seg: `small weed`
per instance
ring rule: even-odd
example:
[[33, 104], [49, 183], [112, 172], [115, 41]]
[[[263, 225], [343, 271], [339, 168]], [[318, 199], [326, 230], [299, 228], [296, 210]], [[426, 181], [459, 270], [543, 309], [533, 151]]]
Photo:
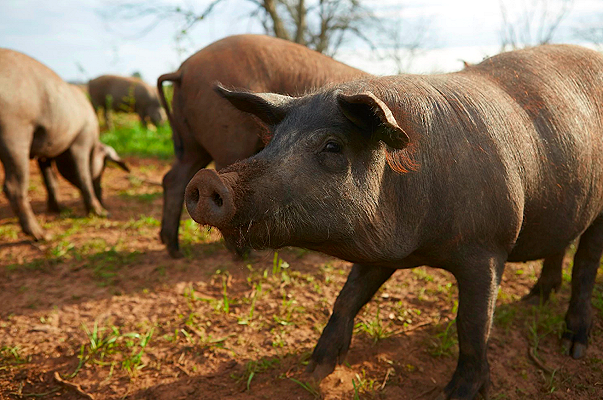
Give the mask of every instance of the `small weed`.
[[49, 249], [47, 253], [49, 257], [59, 260], [70, 258], [70, 253], [74, 252], [74, 245], [68, 241], [63, 240], [53, 247]]
[[273, 336], [272, 345], [273, 348], [281, 348], [285, 347], [287, 343], [286, 342], [285, 338], [286, 334], [286, 332], [282, 327], [278, 329], [274, 328], [269, 331], [271, 332]]
[[246, 390], [250, 391], [251, 382], [256, 375], [267, 371], [275, 368], [279, 366], [281, 361], [277, 357], [272, 359], [263, 359], [259, 361], [250, 361], [245, 364], [244, 371], [243, 375], [238, 376], [236, 375], [232, 375], [230, 376], [238, 382], [246, 381]]
[[210, 238], [211, 233], [211, 229], [197, 224], [193, 219], [187, 219], [182, 221], [179, 232], [181, 238], [181, 242], [185, 244], [200, 243], [207, 242]]
[[302, 382], [298, 380], [293, 378], [289, 378], [289, 379], [297, 384], [312, 395], [315, 399], [319, 399], [321, 397], [319, 392], [309, 383]]
[[428, 273], [425, 267], [420, 267], [418, 268], [413, 268], [412, 272], [416, 277], [426, 282], [433, 282], [434, 280], [434, 276]]
[[517, 312], [517, 308], [511, 305], [507, 304], [508, 305], [503, 305], [497, 308], [494, 315], [494, 323], [505, 330], [505, 333], [508, 333], [510, 328], [512, 324], [515, 319]]
[[431, 349], [430, 347], [429, 352], [433, 357], [448, 356], [452, 356], [455, 348], [456, 348], [458, 341], [456, 333], [456, 319], [449, 321], [448, 323], [443, 331], [437, 334], [432, 341]]
[[366, 372], [363, 368], [360, 374], [356, 373], [355, 375], [356, 379], [352, 379], [354, 390], [354, 398], [359, 397], [359, 393], [364, 393], [371, 392], [375, 390], [378, 384], [376, 380], [371, 378], [366, 378]]
[[273, 267], [272, 272], [273, 276], [280, 278], [280, 281], [286, 284], [289, 284], [291, 280], [287, 270], [289, 268], [289, 264], [283, 260], [279, 257], [278, 252], [274, 252], [273, 263]]
[[18, 237], [18, 233], [19, 231], [16, 225], [6, 225], [0, 227], [0, 240], [16, 240]]
[[253, 319], [255, 308], [257, 301], [262, 295], [262, 286], [261, 282], [257, 282], [255, 285], [250, 297], [250, 309], [248, 315], [244, 318], [239, 318], [238, 323], [242, 325], [248, 325]]
[[138, 219], [131, 219], [123, 225], [123, 229], [135, 229], [137, 230], [141, 228], [152, 227], [156, 227], [160, 226], [160, 221], [155, 218], [151, 216], [140, 215]]
[[357, 332], [363, 332], [373, 339], [373, 342], [376, 343], [380, 340], [390, 337], [394, 333], [389, 329], [389, 323], [387, 327], [384, 327], [380, 318], [380, 311], [378, 307], [374, 318], [371, 321], [367, 322], [362, 321], [356, 324], [355, 328]]
[[111, 374], [117, 361], [121, 360], [120, 364], [122, 368], [128, 372], [131, 376], [135, 376], [136, 372], [146, 366], [142, 362], [142, 357], [153, 335], [154, 329], [153, 327], [145, 334], [141, 334], [133, 332], [122, 334], [117, 326], [106, 327], [99, 327], [98, 321], [95, 321], [92, 331], [84, 323], [82, 326], [87, 338], [87, 343], [81, 345], [80, 352], [78, 357], [80, 361], [74, 372], [69, 377], [74, 378], [86, 362], [92, 362], [98, 365], [104, 366], [111, 365]]
[[154, 330], [152, 327], [145, 335], [143, 335], [136, 333], [131, 333], [123, 335], [126, 347], [131, 349], [131, 354], [123, 359], [122, 363], [122, 367], [128, 371], [131, 375], [135, 375], [137, 371], [145, 367], [142, 363], [142, 356], [146, 348], [152, 337]]
[[[24, 357], [20, 354], [19, 350], [20, 350], [19, 346], [2, 346], [0, 349], [0, 360], [2, 361], [0, 364], [21, 364], [29, 362], [32, 358], [30, 356]], [[0, 371], [4, 368], [0, 367]]]
[[563, 317], [556, 314], [548, 306], [540, 306], [538, 307], [532, 307], [531, 314], [531, 317], [527, 320], [529, 340], [535, 356], [538, 357], [538, 350], [540, 342], [547, 336], [552, 334], [560, 338], [564, 330], [564, 321]]
[[230, 310], [230, 301], [228, 297], [227, 288], [227, 282], [228, 278], [225, 274], [222, 277], [222, 304], [220, 308], [221, 312], [222, 311], [226, 314], [228, 314]]
[[128, 189], [123, 191], [119, 192], [120, 197], [126, 200], [133, 200], [137, 201], [141, 203], [148, 204], [152, 203], [156, 199], [162, 197], [162, 192], [158, 191], [150, 193], [138, 193], [132, 189]]

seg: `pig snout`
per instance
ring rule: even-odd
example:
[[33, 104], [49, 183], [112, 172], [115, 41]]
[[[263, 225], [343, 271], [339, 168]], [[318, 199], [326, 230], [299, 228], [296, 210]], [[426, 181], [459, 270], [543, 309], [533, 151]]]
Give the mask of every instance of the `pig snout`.
[[187, 209], [191, 217], [199, 224], [215, 226], [219, 228], [230, 221], [235, 213], [235, 207], [233, 199], [233, 192], [230, 183], [235, 181], [237, 177], [235, 173], [229, 173], [221, 176], [214, 170], [203, 169], [196, 174], [189, 183], [186, 188], [185, 195], [185, 201]]

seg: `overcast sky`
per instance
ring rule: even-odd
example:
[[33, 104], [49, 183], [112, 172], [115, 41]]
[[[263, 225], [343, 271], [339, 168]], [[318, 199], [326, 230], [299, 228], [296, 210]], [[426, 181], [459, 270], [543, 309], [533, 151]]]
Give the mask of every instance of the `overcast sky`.
[[[251, 3], [243, 0], [229, 0], [217, 8], [212, 16], [197, 24], [183, 44], [184, 51], [178, 52], [174, 38], [178, 24], [174, 21], [164, 21], [143, 37], [135, 37], [145, 24], [140, 21], [109, 22], [102, 14], [113, 2], [109, 0], [0, 0], [0, 47], [6, 47], [23, 52], [41, 61], [67, 80], [87, 80], [105, 73], [128, 75], [136, 71], [141, 72], [145, 80], [152, 82], [161, 74], [175, 70], [185, 58], [212, 42], [229, 35], [244, 33], [263, 33], [261, 26], [247, 17]], [[374, 5], [378, 13], [392, 17], [399, 10], [404, 25], [415, 29], [427, 26], [426, 50], [409, 65], [411, 72], [422, 73], [452, 71], [462, 68], [461, 60], [478, 63], [485, 56], [497, 53], [500, 49], [501, 9], [499, 0], [410, 0], [406, 1], [384, 0], [366, 0], [365, 4]], [[574, 32], [576, 28], [599, 21], [603, 13], [603, 0], [575, 0], [571, 9], [556, 33], [554, 43], [580, 43]], [[380, 74], [396, 73], [392, 62], [378, 61], [360, 46], [353, 44], [345, 47], [336, 55], [337, 59], [370, 72]], [[194, 4], [201, 11], [210, 1], [157, 0], [169, 3]], [[530, 1], [504, 0], [510, 10], [517, 10]]]

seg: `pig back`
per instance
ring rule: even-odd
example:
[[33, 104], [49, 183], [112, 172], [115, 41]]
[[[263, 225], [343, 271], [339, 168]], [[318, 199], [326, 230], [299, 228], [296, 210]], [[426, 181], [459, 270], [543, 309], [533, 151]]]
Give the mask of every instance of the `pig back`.
[[10, 50], [0, 49], [0, 118], [0, 122], [21, 128], [1, 134], [16, 134], [26, 136], [22, 139], [31, 141], [31, 156], [39, 156], [54, 157], [67, 149], [76, 136], [90, 120], [90, 115], [85, 113], [86, 107], [91, 108], [83, 92], [79, 98], [72, 90], [69, 84], [63, 81], [57, 74], [41, 63], [23, 54]]
[[397, 120], [416, 138], [417, 148], [414, 155], [420, 171], [404, 176], [403, 197], [409, 205], [405, 212], [417, 214], [411, 208], [429, 208], [425, 213], [425, 241], [442, 240], [441, 233], [446, 231], [450, 241], [475, 239], [481, 242], [504, 243], [512, 261], [542, 258], [559, 252], [586, 229], [603, 210], [603, 92], [598, 88], [603, 79], [603, 57], [595, 52], [575, 46], [549, 45], [526, 50], [504, 53], [457, 73], [431, 76], [401, 76], [382, 83], [385, 98], [391, 91], [386, 86], [396, 85], [396, 93], [387, 99], [387, 104], [395, 104], [394, 111]]
[[88, 87], [92, 103], [96, 108], [103, 107], [110, 105], [112, 110], [119, 111], [132, 111], [139, 112], [151, 104], [159, 104], [155, 90], [144, 82], [137, 78], [112, 75], [104, 75], [94, 79], [89, 82]]

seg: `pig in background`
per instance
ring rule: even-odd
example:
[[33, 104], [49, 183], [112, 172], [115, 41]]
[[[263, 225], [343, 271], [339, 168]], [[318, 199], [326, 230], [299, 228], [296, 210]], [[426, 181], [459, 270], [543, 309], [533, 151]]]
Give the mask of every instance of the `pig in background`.
[[114, 75], [103, 75], [88, 82], [88, 90], [91, 102], [96, 110], [102, 109], [104, 114], [106, 125], [108, 129], [112, 129], [113, 125], [110, 115], [110, 111], [122, 112], [134, 112], [138, 115], [143, 126], [146, 126], [148, 121], [158, 126], [164, 123], [166, 119], [166, 114], [160, 103], [156, 88], [147, 84], [139, 78], [118, 76]]
[[[163, 180], [164, 198], [160, 237], [172, 257], [181, 257], [178, 239], [178, 232], [186, 185], [198, 170], [205, 167], [213, 160], [217, 170], [253, 155], [265, 146], [264, 129], [253, 117], [240, 113], [214, 92], [213, 85], [217, 80], [230, 87], [242, 87], [255, 91], [268, 91], [293, 95], [301, 95], [313, 89], [335, 82], [341, 82], [369, 75], [301, 45], [264, 35], [239, 35], [225, 38], [206, 47], [187, 59], [176, 72], [160, 76], [157, 83], [162, 103], [167, 111], [172, 130], [176, 160]], [[167, 81], [173, 83], [172, 111], [170, 112], [161, 86]], [[239, 253], [245, 251], [237, 247]]]
[[81, 89], [65, 82], [47, 67], [26, 55], [9, 49], [0, 49], [0, 160], [3, 164], [5, 176], [3, 190], [24, 232], [39, 240], [47, 237], [35, 218], [28, 197], [30, 159], [37, 158], [48, 194], [48, 210], [54, 212], [59, 212], [56, 177], [51, 164], [55, 162], [59, 172], [81, 192], [86, 211], [98, 215], [107, 215], [102, 203], [101, 178], [107, 161], [113, 161], [128, 172], [127, 167], [112, 147], [100, 143], [98, 120], [90, 103]]
[[427, 265], [445, 269], [455, 275], [459, 290], [457, 323], [459, 350], [457, 369], [437, 399], [473, 399], [481, 392], [486, 398], [490, 382], [487, 348], [500, 281], [506, 261], [525, 261], [545, 258], [542, 275], [555, 278], [538, 280], [542, 287], [554, 282], [566, 247], [579, 236], [572, 274], [572, 291], [562, 345], [573, 358], [585, 357], [593, 319], [591, 297], [603, 250], [603, 54], [569, 45], [551, 45], [501, 54], [456, 73], [427, 76], [411, 75], [366, 79], [339, 85], [297, 99], [272, 93], [257, 94], [218, 87], [217, 91], [238, 109], [253, 114], [269, 126], [274, 136], [264, 150], [219, 172], [203, 169], [191, 180], [186, 191], [186, 207], [197, 222], [218, 227], [228, 242], [260, 248], [306, 247], [355, 263], [312, 355], [308, 370], [321, 379], [344, 361], [351, 342], [355, 316], [397, 269]]

